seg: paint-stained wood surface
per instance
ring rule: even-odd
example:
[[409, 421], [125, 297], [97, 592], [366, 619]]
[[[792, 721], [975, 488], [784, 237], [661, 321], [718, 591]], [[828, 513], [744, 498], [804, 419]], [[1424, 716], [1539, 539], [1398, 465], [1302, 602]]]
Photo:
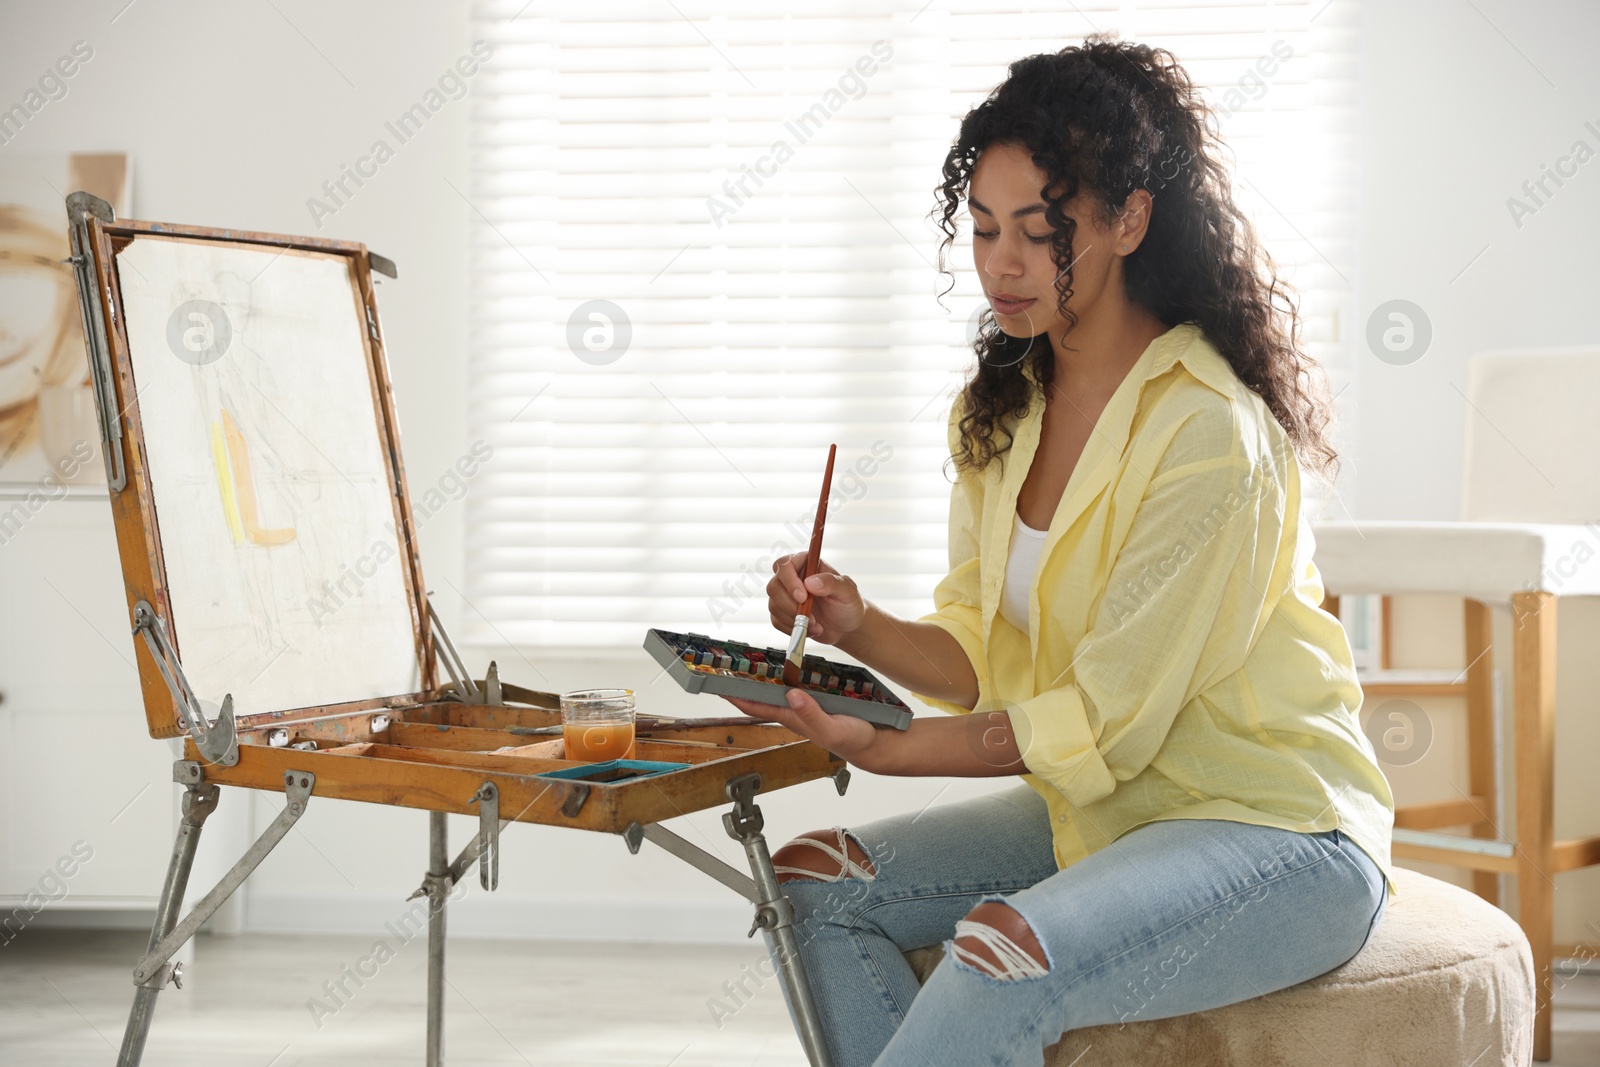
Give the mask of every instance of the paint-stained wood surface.
[[[830, 776], [844, 765], [837, 757], [776, 724], [717, 724], [696, 727], [691, 719], [649, 731], [662, 736], [638, 738], [635, 759], [688, 764], [677, 771], [612, 784], [540, 778], [540, 773], [584, 765], [551, 755], [562, 750], [560, 737], [542, 738], [509, 732], [525, 717], [551, 714], [537, 709], [444, 702], [386, 711], [389, 721], [382, 731], [372, 730], [373, 710], [317, 717], [284, 729], [281, 748], [271, 744], [266, 730], [247, 735], [235, 767], [201, 763], [207, 782], [281, 792], [284, 771], [301, 769], [316, 774], [313, 796], [476, 815], [475, 795], [486, 780], [498, 788], [501, 819], [619, 833], [635, 822], [645, 825], [727, 803], [726, 781], [751, 771], [760, 774], [763, 792]], [[186, 759], [202, 760], [192, 741], [186, 741]], [[311, 742], [316, 749], [287, 747]]]

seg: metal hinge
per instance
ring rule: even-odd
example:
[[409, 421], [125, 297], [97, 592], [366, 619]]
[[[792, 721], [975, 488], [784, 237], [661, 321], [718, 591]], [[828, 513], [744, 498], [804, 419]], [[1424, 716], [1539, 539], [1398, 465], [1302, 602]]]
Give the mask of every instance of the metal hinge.
[[206, 761], [232, 767], [238, 762], [238, 744], [231, 694], [225, 695], [216, 722], [208, 722], [201, 706], [185, 674], [162, 620], [147, 601], [140, 600], [134, 608], [134, 634], [142, 637], [178, 708], [178, 724], [186, 728]]

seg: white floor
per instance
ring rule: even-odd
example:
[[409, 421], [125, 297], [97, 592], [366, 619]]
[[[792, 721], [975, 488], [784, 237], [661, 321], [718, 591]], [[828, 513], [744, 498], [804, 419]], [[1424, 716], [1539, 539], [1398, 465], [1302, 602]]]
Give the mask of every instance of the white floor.
[[[646, 1067], [805, 1067], [777, 986], [745, 969], [763, 958], [758, 942], [742, 948], [453, 940], [449, 943], [446, 1062], [452, 1067], [591, 1065]], [[250, 935], [204, 939], [187, 988], [162, 993], [144, 1062], [151, 1067], [312, 1067], [423, 1063], [425, 935], [406, 943], [389, 960], [368, 959], [373, 945], [358, 939]], [[114, 1063], [132, 996], [131, 970], [147, 935], [126, 931], [79, 931], [35, 929], [0, 947], [0, 1064], [55, 1067]], [[1589, 1067], [1600, 1062], [1600, 976], [1577, 976], [1558, 983], [1554, 1067]], [[747, 993], [731, 999], [723, 984], [742, 981]], [[342, 981], [347, 991], [330, 998], [323, 985]], [[718, 1020], [708, 1004], [715, 997], [726, 1007]]]

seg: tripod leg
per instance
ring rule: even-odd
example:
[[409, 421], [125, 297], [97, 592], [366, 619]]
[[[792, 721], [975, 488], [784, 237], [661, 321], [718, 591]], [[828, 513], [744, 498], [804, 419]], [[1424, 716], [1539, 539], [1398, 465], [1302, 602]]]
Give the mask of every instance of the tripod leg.
[[[189, 785], [182, 797], [182, 814], [167, 875], [159, 901], [147, 953], [151, 952], [176, 927], [204, 822], [215, 809], [221, 789], [214, 785]], [[170, 977], [171, 969], [165, 967], [138, 986], [118, 1061], [118, 1067], [138, 1067], [151, 1024], [157, 996]]]
[[812, 1067], [832, 1067], [831, 1057], [799, 949], [793, 921], [793, 906], [781, 891], [762, 830], [764, 819], [752, 799], [760, 787], [760, 775], [752, 773], [730, 779], [725, 790], [734, 804], [733, 810], [722, 817], [727, 832], [744, 846], [758, 893], [755, 926], [771, 935], [776, 945], [780, 980], [793, 1009], [799, 1039]]
[[430, 812], [429, 819], [430, 861], [427, 882], [431, 889], [429, 893], [427, 1020], [427, 1067], [442, 1067], [445, 964], [446, 907], [449, 890], [450, 866], [447, 844], [447, 815], [442, 812]]

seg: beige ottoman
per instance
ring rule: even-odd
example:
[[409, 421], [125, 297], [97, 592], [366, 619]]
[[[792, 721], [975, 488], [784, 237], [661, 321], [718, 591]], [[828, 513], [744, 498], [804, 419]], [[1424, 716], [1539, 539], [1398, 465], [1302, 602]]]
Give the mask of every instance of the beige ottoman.
[[[1310, 981], [1241, 1003], [1192, 1015], [1071, 1031], [1045, 1054], [1048, 1067], [1182, 1063], [1187, 1067], [1303, 1067], [1308, 1064], [1479, 1067], [1529, 1064], [1532, 1054], [1534, 974], [1530, 946], [1518, 925], [1506, 914], [1465, 889], [1402, 868], [1394, 873], [1399, 890], [1368, 944], [1348, 963]], [[943, 958], [941, 945], [905, 954], [923, 980]]]

